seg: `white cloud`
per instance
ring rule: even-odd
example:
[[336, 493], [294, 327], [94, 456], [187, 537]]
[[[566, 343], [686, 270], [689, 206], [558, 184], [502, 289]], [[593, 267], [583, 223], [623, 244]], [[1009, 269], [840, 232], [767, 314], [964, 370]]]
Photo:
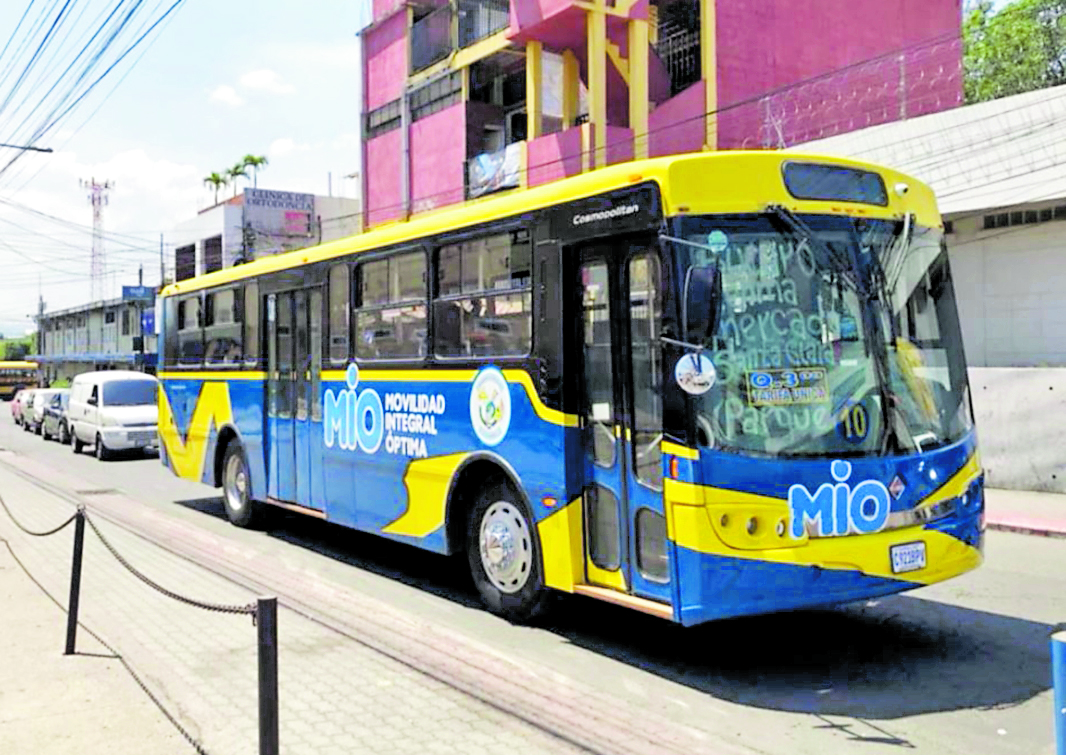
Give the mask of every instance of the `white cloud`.
[[246, 73], [240, 77], [239, 82], [242, 87], [249, 89], [263, 91], [274, 94], [292, 94], [297, 90], [294, 86], [283, 81], [277, 72], [267, 69], [260, 69]]
[[220, 85], [210, 93], [210, 100], [221, 102], [234, 107], [244, 104], [244, 100], [240, 97], [234, 88], [228, 85]]
[[292, 138], [280, 138], [274, 140], [270, 145], [268, 149], [268, 154], [272, 157], [280, 157], [298, 151], [306, 151], [310, 149], [309, 145], [296, 143]]

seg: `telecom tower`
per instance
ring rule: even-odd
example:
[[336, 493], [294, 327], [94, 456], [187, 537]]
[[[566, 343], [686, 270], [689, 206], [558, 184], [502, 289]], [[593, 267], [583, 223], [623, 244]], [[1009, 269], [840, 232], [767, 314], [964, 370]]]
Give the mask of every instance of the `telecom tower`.
[[107, 204], [107, 192], [113, 188], [114, 183], [110, 181], [99, 183], [92, 179], [88, 182], [80, 179], [79, 184], [82, 188], [89, 188], [89, 197], [93, 212], [93, 234], [91, 258], [91, 299], [93, 303], [104, 300], [106, 293], [106, 287], [103, 233], [103, 206]]

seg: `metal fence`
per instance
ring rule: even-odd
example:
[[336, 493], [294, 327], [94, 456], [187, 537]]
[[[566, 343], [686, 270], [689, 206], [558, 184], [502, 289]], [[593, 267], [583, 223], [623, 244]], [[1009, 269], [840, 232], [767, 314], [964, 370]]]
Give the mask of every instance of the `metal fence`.
[[422, 70], [446, 58], [453, 51], [452, 30], [453, 9], [450, 4], [441, 7], [412, 24], [410, 38], [410, 56], [412, 73]]
[[509, 0], [458, 0], [459, 40], [459, 47], [466, 47], [509, 26], [510, 4]]

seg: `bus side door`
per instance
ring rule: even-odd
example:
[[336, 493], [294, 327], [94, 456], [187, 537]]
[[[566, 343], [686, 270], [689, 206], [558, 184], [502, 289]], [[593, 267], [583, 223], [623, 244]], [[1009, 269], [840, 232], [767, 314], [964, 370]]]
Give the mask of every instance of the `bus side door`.
[[665, 603], [671, 603], [670, 565], [662, 491], [662, 362], [659, 332], [661, 325], [661, 263], [652, 245], [625, 241], [614, 244], [589, 246], [582, 251], [577, 288], [580, 296], [580, 334], [577, 341], [582, 358], [582, 421], [585, 437], [584, 517], [586, 537], [586, 579], [591, 584]]

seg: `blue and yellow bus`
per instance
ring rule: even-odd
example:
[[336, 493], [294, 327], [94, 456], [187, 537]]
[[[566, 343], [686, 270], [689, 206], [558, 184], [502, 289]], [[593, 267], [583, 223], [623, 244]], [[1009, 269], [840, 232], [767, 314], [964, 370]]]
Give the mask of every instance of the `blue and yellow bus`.
[[982, 561], [984, 521], [982, 485], [961, 336], [941, 220], [930, 188], [892, 170], [845, 160], [775, 152], [693, 154], [617, 165], [545, 186], [503, 195], [177, 283], [164, 290], [160, 423], [163, 462], [179, 476], [221, 487], [228, 518], [245, 527], [271, 504], [443, 554], [466, 554], [476, 587], [491, 610], [518, 621], [539, 613], [554, 590], [590, 596], [689, 625], [718, 618], [842, 603], [907, 590], [965, 573]]

